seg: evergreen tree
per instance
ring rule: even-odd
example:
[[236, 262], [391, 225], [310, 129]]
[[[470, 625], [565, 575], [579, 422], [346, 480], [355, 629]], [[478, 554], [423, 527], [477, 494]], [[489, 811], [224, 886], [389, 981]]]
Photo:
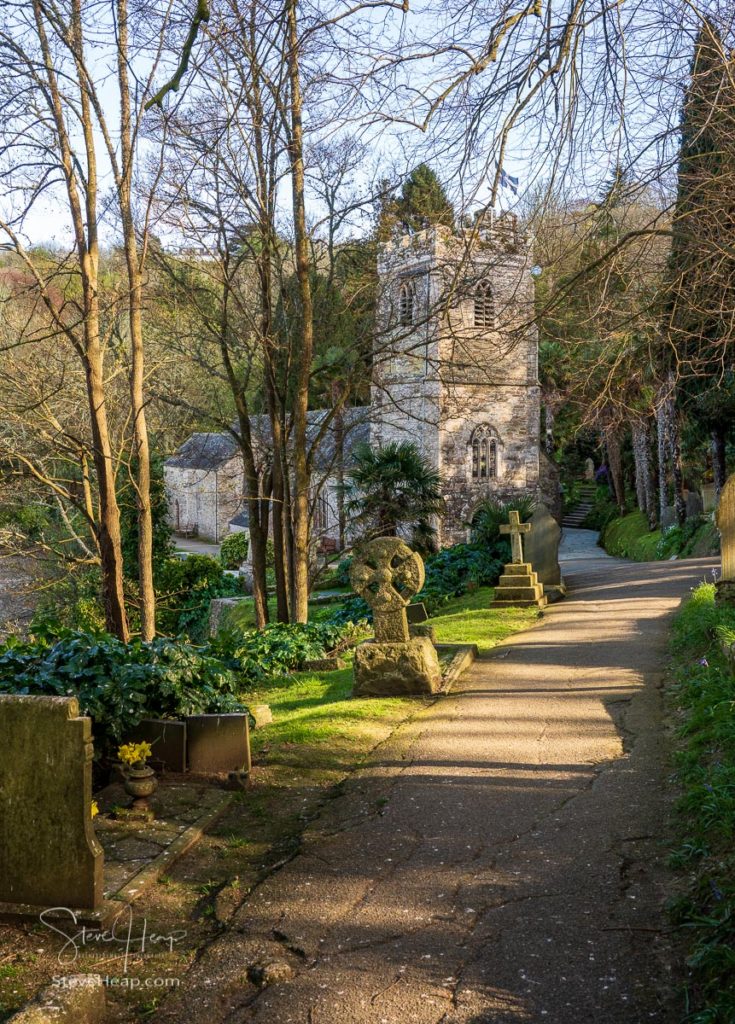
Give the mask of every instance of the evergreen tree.
[[454, 210], [439, 179], [431, 168], [423, 162], [413, 170], [403, 184], [400, 196], [396, 197], [391, 193], [387, 183], [383, 183], [377, 219], [376, 235], [379, 241], [387, 239], [396, 225], [400, 225], [403, 230], [414, 233], [432, 225], [442, 225], [454, 229], [455, 219]]

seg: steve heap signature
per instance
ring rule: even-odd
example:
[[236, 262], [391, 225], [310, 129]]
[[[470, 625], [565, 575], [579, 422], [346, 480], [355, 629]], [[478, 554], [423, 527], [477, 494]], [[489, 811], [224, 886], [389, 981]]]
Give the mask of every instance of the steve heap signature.
[[107, 929], [79, 926], [77, 916], [73, 910], [63, 907], [48, 908], [39, 915], [40, 920], [45, 926], [65, 940], [58, 955], [58, 963], [63, 964], [72, 964], [77, 960], [82, 949], [92, 946], [119, 948], [123, 963], [123, 972], [127, 971], [130, 955], [143, 955], [149, 952], [158, 952], [162, 949], [172, 952], [175, 945], [186, 937], [186, 930], [178, 930], [160, 934], [149, 930], [146, 917], [142, 919], [142, 927], [138, 933], [134, 933], [134, 916], [131, 906], [125, 906]]

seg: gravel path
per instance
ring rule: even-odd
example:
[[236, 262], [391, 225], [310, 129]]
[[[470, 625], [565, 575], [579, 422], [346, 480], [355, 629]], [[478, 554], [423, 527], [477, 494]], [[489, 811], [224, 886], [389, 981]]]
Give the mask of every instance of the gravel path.
[[[569, 597], [549, 608], [538, 628], [512, 638], [474, 665], [453, 691], [402, 727], [310, 828], [299, 855], [259, 886], [240, 908], [230, 928], [203, 953], [180, 990], [155, 1016], [160, 1021], [283, 1024], [632, 1024], [678, 1021], [672, 1000], [671, 953], [662, 904], [665, 897], [666, 753], [659, 686], [665, 663], [670, 616], [688, 590], [706, 574], [712, 560], [635, 564], [611, 559], [598, 549], [588, 531], [568, 531], [564, 544]], [[259, 992], [247, 979], [249, 967], [272, 960], [272, 975], [291, 975]]]

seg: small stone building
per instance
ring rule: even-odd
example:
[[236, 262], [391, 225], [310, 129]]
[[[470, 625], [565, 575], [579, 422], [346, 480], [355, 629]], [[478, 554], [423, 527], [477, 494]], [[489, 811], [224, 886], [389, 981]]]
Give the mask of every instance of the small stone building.
[[[345, 410], [343, 426], [345, 467], [356, 442], [368, 439], [375, 448], [391, 441], [414, 441], [441, 478], [447, 513], [436, 529], [442, 547], [467, 539], [474, 511], [485, 497], [504, 503], [526, 495], [539, 498], [554, 512], [558, 505], [558, 482], [555, 468], [541, 451], [537, 329], [534, 324], [534, 295], [529, 248], [513, 216], [483, 215], [457, 233], [440, 226], [396, 238], [382, 246], [378, 266], [380, 285], [373, 355], [371, 406]], [[247, 528], [247, 512], [242, 499], [242, 468], [233, 437], [222, 434], [195, 434], [165, 466], [173, 526], [197, 529], [201, 537], [220, 540], [227, 530]], [[314, 538], [325, 547], [339, 542], [334, 430], [328, 430], [317, 460], [312, 501]], [[269, 441], [267, 419], [259, 416], [253, 426], [266, 458]], [[309, 430], [317, 430], [325, 413], [319, 410], [309, 413]]]
[[169, 506], [169, 518], [174, 531], [182, 535], [195, 535], [204, 540], [219, 543], [230, 531], [230, 522], [243, 510], [243, 464], [236, 441], [231, 435], [222, 433], [194, 433], [164, 465], [164, 480]]

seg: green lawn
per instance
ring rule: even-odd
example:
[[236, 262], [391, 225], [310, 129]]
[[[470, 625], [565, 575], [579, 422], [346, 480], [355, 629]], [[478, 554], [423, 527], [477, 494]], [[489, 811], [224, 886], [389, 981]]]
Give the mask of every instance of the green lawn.
[[[266, 703], [270, 705], [274, 720], [272, 724], [256, 731], [253, 737], [254, 751], [272, 763], [302, 764], [326, 769], [352, 765], [390, 733], [394, 727], [422, 705], [414, 698], [351, 698], [352, 668], [350, 663], [348, 668], [334, 672], [301, 672], [276, 680], [254, 693], [248, 692], [243, 698], [251, 704]], [[493, 588], [482, 588], [449, 603], [431, 621], [440, 643], [476, 643], [481, 653], [490, 650], [500, 641], [533, 625], [539, 615], [538, 610], [525, 608], [493, 609], [488, 607], [493, 595]]]
[[535, 608], [491, 608], [490, 604], [495, 590], [489, 587], [482, 587], [472, 594], [467, 594], [453, 600], [442, 608], [440, 612], [430, 620], [436, 631], [437, 643], [475, 643], [481, 654], [491, 649], [508, 636], [531, 627], [539, 619], [539, 610]]

